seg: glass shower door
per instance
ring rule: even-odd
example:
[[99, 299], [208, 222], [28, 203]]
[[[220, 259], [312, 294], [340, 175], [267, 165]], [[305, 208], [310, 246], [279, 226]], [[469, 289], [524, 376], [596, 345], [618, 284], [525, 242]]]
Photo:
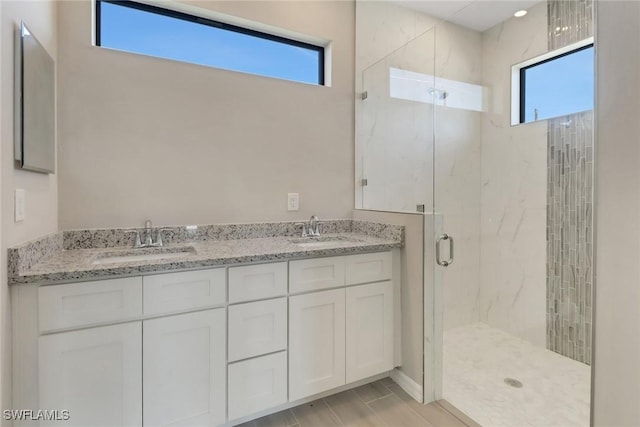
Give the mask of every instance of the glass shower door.
[[[436, 28], [434, 150], [433, 204], [435, 223], [430, 243], [434, 248], [434, 262], [425, 261], [425, 272], [432, 267], [434, 312], [433, 399], [445, 399], [482, 425], [510, 426], [588, 426], [589, 418], [590, 367], [585, 346], [590, 345], [590, 272], [593, 132], [591, 111], [518, 125], [511, 125], [511, 66], [549, 51], [554, 13], [561, 20], [572, 16], [569, 10], [553, 11], [570, 3], [586, 14], [588, 2], [552, 2], [540, 2], [528, 9], [527, 20], [511, 19], [480, 32], [444, 21]], [[495, 2], [483, 2], [483, 7], [490, 8]]]

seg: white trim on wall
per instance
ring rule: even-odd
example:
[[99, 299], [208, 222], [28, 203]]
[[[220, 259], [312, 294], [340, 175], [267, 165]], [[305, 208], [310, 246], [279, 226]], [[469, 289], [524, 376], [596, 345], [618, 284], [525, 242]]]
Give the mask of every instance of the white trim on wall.
[[512, 66], [511, 71], [511, 126], [520, 125], [520, 70], [530, 66], [565, 54], [589, 45], [594, 44], [594, 37], [590, 37], [580, 41], [543, 54], [519, 63]]

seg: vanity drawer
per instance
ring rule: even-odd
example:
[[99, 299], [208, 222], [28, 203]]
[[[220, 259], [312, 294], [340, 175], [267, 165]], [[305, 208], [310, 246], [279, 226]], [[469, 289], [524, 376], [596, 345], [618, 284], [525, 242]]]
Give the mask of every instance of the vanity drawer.
[[235, 267], [229, 268], [229, 302], [240, 302], [282, 296], [287, 294], [287, 262], [274, 263]]
[[143, 277], [144, 300], [144, 314], [149, 315], [166, 313], [214, 306], [224, 304], [226, 300], [226, 274], [224, 268], [153, 275]]
[[287, 345], [287, 305], [286, 298], [268, 300], [229, 306], [228, 316], [229, 320], [228, 349], [228, 361], [234, 361], [244, 359], [264, 354], [286, 349]]
[[142, 279], [138, 277], [74, 283], [59, 285], [42, 286], [38, 290], [39, 316], [40, 332], [124, 320], [142, 315]]
[[312, 291], [341, 286], [345, 286], [345, 257], [331, 257], [310, 259], [291, 261], [289, 265], [289, 277], [290, 285], [289, 289], [291, 293]]
[[389, 250], [388, 252], [371, 253], [347, 256], [346, 259], [346, 285], [367, 283], [370, 282], [390, 280], [392, 277], [392, 254]]
[[277, 353], [228, 365], [228, 416], [229, 420], [240, 418], [287, 402], [287, 352]]

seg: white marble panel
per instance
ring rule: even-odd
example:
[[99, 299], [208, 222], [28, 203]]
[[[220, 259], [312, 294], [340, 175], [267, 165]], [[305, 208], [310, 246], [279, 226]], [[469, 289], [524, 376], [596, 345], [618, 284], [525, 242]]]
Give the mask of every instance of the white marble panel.
[[440, 20], [425, 14], [384, 1], [372, 0], [356, 0], [356, 74], [362, 73], [366, 69], [436, 25]]
[[483, 33], [483, 85], [490, 89], [489, 111], [483, 114], [481, 161], [482, 165], [481, 200], [481, 265], [480, 320], [542, 347], [546, 346], [546, 219], [547, 125], [545, 121], [515, 126], [510, 126], [511, 65], [541, 54], [547, 51], [547, 10], [544, 2], [532, 8], [524, 18], [511, 19]]

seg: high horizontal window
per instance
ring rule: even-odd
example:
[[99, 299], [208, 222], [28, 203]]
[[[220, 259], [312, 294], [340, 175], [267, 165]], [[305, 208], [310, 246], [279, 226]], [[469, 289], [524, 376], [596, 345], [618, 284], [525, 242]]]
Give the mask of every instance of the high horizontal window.
[[517, 82], [511, 90], [519, 97], [517, 120], [514, 124], [524, 123], [556, 117], [593, 109], [594, 101], [594, 50], [593, 43], [589, 42], [580, 46], [574, 46], [559, 52], [553, 52], [514, 67], [517, 67]]
[[98, 46], [213, 67], [312, 84], [324, 85], [324, 47], [304, 42], [224, 23], [201, 17], [132, 1], [96, 0], [96, 42]]

